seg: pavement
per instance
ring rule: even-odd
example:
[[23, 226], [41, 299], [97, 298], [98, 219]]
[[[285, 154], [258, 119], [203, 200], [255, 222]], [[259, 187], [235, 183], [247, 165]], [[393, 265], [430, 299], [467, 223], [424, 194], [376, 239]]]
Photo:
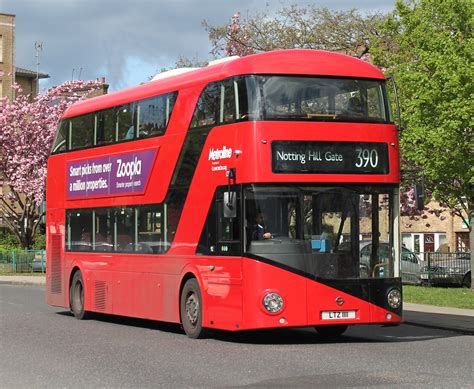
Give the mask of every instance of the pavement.
[[[474, 335], [474, 309], [464, 309], [417, 304], [408, 303], [404, 303], [404, 314], [403, 312], [404, 322], [407, 324], [424, 327], [453, 331], [465, 334]], [[0, 284], [23, 285], [45, 285], [46, 280], [46, 276], [0, 276]]]
[[474, 335], [474, 309], [464, 309], [417, 304], [408, 303], [404, 303], [404, 322], [408, 324], [437, 329], [450, 330], [470, 335]]
[[0, 276], [0, 284], [25, 285], [45, 285], [46, 283], [46, 277], [44, 276], [31, 275], [29, 276]]

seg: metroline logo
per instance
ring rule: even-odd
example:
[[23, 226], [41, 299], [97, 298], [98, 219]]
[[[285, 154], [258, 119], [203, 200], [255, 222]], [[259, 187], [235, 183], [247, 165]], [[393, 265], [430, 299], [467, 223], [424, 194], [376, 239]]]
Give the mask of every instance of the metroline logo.
[[222, 149], [215, 149], [211, 148], [209, 151], [209, 155], [208, 159], [209, 161], [211, 160], [216, 161], [214, 160], [228, 159], [232, 157], [232, 149], [225, 146], [224, 145]]

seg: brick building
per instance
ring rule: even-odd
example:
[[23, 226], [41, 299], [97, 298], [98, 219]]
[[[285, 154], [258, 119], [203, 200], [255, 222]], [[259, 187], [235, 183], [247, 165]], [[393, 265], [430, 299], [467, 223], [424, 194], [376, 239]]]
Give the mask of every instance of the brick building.
[[15, 65], [15, 15], [4, 14], [0, 13], [0, 97], [6, 96], [11, 99], [14, 92], [11, 87], [14, 82], [20, 85], [24, 93], [34, 96], [38, 93], [39, 80], [50, 77], [44, 73], [37, 73], [35, 71], [19, 67]]
[[449, 209], [441, 208], [437, 202], [431, 202], [426, 206], [433, 212], [426, 212], [422, 215], [413, 217], [403, 216], [401, 219], [401, 240], [403, 245], [409, 249], [418, 252], [448, 251], [452, 252], [469, 251], [470, 247], [469, 242], [469, 228], [459, 216], [453, 216]]
[[5, 96], [12, 97], [11, 86], [14, 79], [14, 43], [15, 15], [0, 14], [0, 96]]

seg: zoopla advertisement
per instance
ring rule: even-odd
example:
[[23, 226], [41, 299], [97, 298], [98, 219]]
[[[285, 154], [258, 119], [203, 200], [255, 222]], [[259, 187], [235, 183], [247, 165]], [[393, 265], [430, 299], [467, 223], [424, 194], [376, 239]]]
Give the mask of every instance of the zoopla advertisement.
[[140, 151], [113, 155], [99, 158], [79, 160], [67, 163], [67, 198], [91, 197], [107, 195], [116, 195], [139, 194], [144, 193], [157, 152], [156, 148], [152, 150]]

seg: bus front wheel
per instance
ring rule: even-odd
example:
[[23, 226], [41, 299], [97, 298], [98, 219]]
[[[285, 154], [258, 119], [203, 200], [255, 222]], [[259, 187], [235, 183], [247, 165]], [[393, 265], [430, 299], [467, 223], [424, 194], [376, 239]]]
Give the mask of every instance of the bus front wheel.
[[336, 338], [340, 336], [345, 332], [348, 327], [347, 325], [322, 325], [320, 326], [316, 326], [315, 328], [319, 335], [324, 338]]
[[200, 289], [196, 278], [187, 280], [183, 288], [180, 299], [180, 312], [182, 325], [185, 332], [188, 337], [196, 339], [205, 337], [208, 335], [208, 331], [202, 327], [202, 301]]
[[87, 319], [90, 313], [84, 310], [84, 285], [81, 272], [80, 271], [76, 271], [73, 277], [70, 288], [69, 295], [70, 305], [70, 309], [72, 313], [76, 318], [80, 320]]

